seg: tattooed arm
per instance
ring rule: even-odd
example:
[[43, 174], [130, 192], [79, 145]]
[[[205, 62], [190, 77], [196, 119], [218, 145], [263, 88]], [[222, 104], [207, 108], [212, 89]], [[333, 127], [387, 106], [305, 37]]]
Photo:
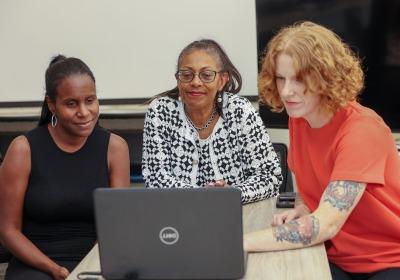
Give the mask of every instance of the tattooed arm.
[[314, 212], [278, 226], [244, 235], [244, 249], [247, 251], [270, 251], [292, 249], [310, 246], [316, 244], [323, 242], [332, 238], [337, 234], [361, 198], [365, 190], [366, 184], [352, 181], [333, 181], [327, 187], [323, 194], [318, 207]]

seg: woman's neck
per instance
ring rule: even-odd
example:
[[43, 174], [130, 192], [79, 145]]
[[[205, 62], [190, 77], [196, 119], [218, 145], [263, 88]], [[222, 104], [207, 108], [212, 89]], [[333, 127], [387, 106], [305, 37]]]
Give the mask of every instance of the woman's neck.
[[330, 122], [333, 116], [333, 113], [331, 112], [323, 111], [321, 110], [317, 112], [319, 113], [314, 114], [311, 116], [305, 118], [307, 122], [311, 128], [320, 128], [324, 126]]
[[195, 126], [199, 127], [203, 126], [210, 118], [215, 112], [215, 107], [208, 108], [194, 109], [184, 105], [184, 108], [187, 115], [193, 123]]
[[82, 148], [84, 144], [85, 144], [88, 137], [81, 137], [69, 134], [64, 129], [60, 127], [60, 125], [53, 127], [52, 127], [49, 123], [48, 128], [49, 133], [58, 147], [62, 150], [66, 152], [71, 153], [75, 152]]

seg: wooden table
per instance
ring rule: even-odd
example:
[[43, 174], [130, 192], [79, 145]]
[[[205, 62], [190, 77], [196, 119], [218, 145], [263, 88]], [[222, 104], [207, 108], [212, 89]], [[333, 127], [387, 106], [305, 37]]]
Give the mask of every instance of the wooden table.
[[[265, 279], [293, 279], [306, 280], [315, 279], [322, 280], [331, 278], [328, 262], [324, 245], [320, 244], [315, 246], [302, 249], [284, 251], [261, 253], [254, 253], [248, 254], [248, 259], [245, 278], [242, 278], [248, 280]], [[273, 214], [284, 210], [275, 209], [275, 198], [250, 204], [243, 206], [243, 225], [244, 233], [255, 231], [269, 226], [272, 220]], [[67, 279], [70, 280], [76, 280], [78, 272], [85, 271], [100, 271], [98, 247], [97, 244], [75, 269]]]

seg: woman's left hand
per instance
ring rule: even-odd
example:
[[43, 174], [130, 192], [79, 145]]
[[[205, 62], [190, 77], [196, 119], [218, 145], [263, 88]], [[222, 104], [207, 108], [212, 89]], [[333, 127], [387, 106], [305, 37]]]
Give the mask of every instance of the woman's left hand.
[[205, 186], [210, 187], [225, 187], [226, 185], [225, 181], [222, 179], [218, 180], [217, 180], [213, 182], [210, 182]]
[[60, 266], [58, 266], [52, 273], [53, 279], [56, 280], [62, 280], [66, 279], [69, 275], [70, 273], [67, 268]]

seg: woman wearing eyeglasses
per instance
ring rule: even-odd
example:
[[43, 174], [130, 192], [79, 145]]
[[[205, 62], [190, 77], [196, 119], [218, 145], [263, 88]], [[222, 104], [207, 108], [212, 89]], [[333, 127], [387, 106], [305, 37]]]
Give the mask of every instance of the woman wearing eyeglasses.
[[278, 159], [260, 118], [248, 100], [235, 94], [240, 91], [242, 83], [241, 76], [219, 44], [211, 40], [199, 40], [187, 45], [179, 55], [176, 76], [177, 83], [176, 87], [157, 96], [151, 103], [145, 119], [143, 156], [143, 174], [148, 188], [171, 188], [222, 187], [229, 186], [239, 188], [242, 193], [242, 202], [247, 203], [276, 196], [282, 180], [281, 171]]

